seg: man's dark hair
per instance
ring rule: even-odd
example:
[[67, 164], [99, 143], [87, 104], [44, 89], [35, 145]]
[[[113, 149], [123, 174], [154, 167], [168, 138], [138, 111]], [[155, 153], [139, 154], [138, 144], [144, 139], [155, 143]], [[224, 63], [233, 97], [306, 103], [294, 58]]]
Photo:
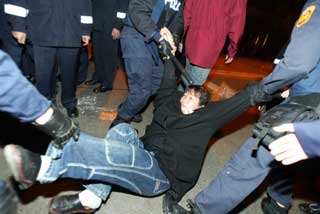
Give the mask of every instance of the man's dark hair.
[[199, 96], [199, 105], [202, 106], [200, 105], [205, 105], [209, 102], [210, 98], [210, 94], [208, 90], [202, 86], [198, 85], [189, 85], [187, 89], [185, 90], [188, 91], [193, 91], [198, 98]]

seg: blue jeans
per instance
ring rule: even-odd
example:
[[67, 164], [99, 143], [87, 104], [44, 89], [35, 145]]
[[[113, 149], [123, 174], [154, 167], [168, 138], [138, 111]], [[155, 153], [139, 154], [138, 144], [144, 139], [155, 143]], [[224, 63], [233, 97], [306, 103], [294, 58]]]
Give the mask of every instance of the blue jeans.
[[[190, 64], [189, 60], [187, 58], [186, 61], [186, 70], [187, 72], [193, 80], [194, 81], [193, 85], [203, 85], [205, 82], [211, 70], [211, 68], [202, 68], [195, 65]], [[186, 83], [186, 81], [183, 82]], [[183, 76], [182, 77], [183, 79]]]
[[251, 155], [253, 147], [253, 138], [249, 138], [247, 142], [235, 153], [215, 178], [204, 190], [197, 194], [195, 201], [197, 205], [200, 209], [202, 214], [222, 213], [227, 213], [237, 206], [241, 202], [254, 190], [259, 186], [271, 170], [274, 159], [268, 150], [262, 146], [259, 147], [257, 157], [252, 157]]
[[106, 200], [111, 190], [111, 185], [118, 185], [138, 194], [146, 196], [154, 196], [162, 193], [170, 188], [170, 183], [160, 168], [152, 152], [144, 150], [143, 144], [138, 137], [136, 131], [128, 124], [124, 123], [116, 126], [109, 130], [105, 138], [98, 138], [82, 133], [78, 142], [71, 140], [65, 146], [62, 151], [56, 149], [52, 146], [49, 147], [47, 153], [52, 159], [50, 166], [45, 175], [39, 180], [41, 183], [52, 182], [60, 178], [70, 178], [81, 179], [91, 181], [87, 187], [103, 200]]

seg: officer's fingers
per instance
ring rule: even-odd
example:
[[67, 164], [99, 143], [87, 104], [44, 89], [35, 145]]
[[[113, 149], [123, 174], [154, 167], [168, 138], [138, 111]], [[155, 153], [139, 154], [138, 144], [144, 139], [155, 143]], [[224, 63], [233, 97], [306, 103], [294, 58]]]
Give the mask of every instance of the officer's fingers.
[[273, 129], [278, 132], [294, 132], [294, 127], [292, 123], [286, 123], [288, 124], [284, 124], [274, 127]]
[[304, 156], [300, 156], [294, 155], [296, 156], [292, 156], [291, 158], [284, 159], [284, 160], [280, 162], [284, 165], [289, 165], [297, 162], [303, 160], [307, 159], [307, 156], [303, 157]]
[[275, 160], [279, 161], [280, 162], [286, 159], [287, 159], [291, 158], [295, 156], [295, 152], [291, 150], [286, 150], [285, 152], [278, 154], [275, 156]]
[[289, 134], [281, 137], [269, 144], [269, 146], [268, 146], [271, 151], [274, 150], [281, 148], [284, 144], [286, 144], [290, 142], [291, 139], [292, 141], [292, 137], [291, 135], [293, 134]]

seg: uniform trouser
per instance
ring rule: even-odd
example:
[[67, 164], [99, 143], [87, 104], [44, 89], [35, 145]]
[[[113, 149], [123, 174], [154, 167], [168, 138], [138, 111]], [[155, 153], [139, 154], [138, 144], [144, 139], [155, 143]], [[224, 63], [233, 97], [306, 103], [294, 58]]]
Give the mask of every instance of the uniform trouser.
[[23, 51], [22, 56], [21, 69], [23, 73], [25, 76], [34, 77], [35, 75], [35, 68], [34, 61], [33, 46], [31, 44], [27, 44], [24, 50]]
[[[124, 60], [126, 73], [128, 78], [129, 92], [127, 98], [121, 106], [118, 113], [121, 118], [126, 120], [130, 120], [144, 108], [148, 101], [151, 96], [156, 93], [160, 86], [163, 74], [164, 68], [162, 61], [160, 59], [156, 60], [153, 59], [149, 49], [146, 46], [146, 44], [142, 36], [140, 38], [138, 34], [134, 34], [133, 30], [130, 28], [125, 28], [122, 32], [123, 37], [121, 37], [121, 47]], [[131, 31], [128, 34], [127, 31]], [[131, 38], [131, 33], [133, 35]]]
[[116, 70], [117, 57], [118, 53], [118, 48], [119, 40], [113, 40], [111, 34], [111, 30], [110, 32], [106, 32], [96, 31], [97, 30], [93, 31], [93, 36], [92, 40], [94, 55], [95, 71], [97, 76], [97, 80], [102, 84], [102, 86], [109, 88], [112, 88]]
[[169, 189], [170, 185], [168, 180], [160, 168], [157, 161], [152, 153], [144, 149], [143, 144], [138, 137], [136, 131], [128, 124], [122, 123], [109, 130], [105, 138], [98, 138], [82, 133], [77, 143], [71, 139], [62, 150], [58, 150], [51, 146], [49, 147], [46, 155], [52, 157], [50, 166], [44, 176], [39, 179], [41, 183], [53, 182], [59, 178], [72, 178], [86, 180], [92, 182], [86, 187], [104, 200], [106, 200], [111, 190], [111, 185], [118, 185], [138, 194], [146, 196], [152, 196], [160, 194]]
[[275, 161], [273, 157], [267, 149], [262, 146], [259, 147], [257, 157], [252, 157], [253, 139], [249, 138], [245, 144], [234, 154], [224, 167], [209, 185], [202, 191], [198, 193], [195, 200], [200, 209], [202, 214], [220, 213], [219, 214], [227, 213], [237, 206], [242, 201], [254, 190], [261, 184], [270, 171]]
[[61, 74], [62, 83], [61, 98], [62, 105], [66, 108], [72, 108], [77, 105], [77, 101], [75, 93], [76, 91], [76, 75], [78, 70], [79, 62], [79, 58], [80, 48], [76, 47], [75, 48], [57, 47], [46, 47], [34, 45], [35, 72], [36, 80], [36, 86], [39, 91], [50, 100], [55, 100], [55, 90], [56, 85], [54, 69], [55, 60], [57, 59]]
[[88, 57], [88, 50], [86, 46], [84, 47], [85, 46], [81, 47], [79, 61], [79, 66], [76, 80], [76, 84], [79, 85], [85, 81], [87, 77], [88, 68], [89, 64]]

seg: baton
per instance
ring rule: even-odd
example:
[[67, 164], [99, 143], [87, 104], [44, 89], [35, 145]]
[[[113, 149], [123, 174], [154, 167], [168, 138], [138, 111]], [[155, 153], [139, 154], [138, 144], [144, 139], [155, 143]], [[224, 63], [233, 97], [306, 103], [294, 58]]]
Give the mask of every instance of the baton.
[[[181, 73], [184, 78], [183, 81], [185, 80], [189, 85], [193, 85], [194, 82], [190, 75], [187, 72], [183, 66], [177, 58], [172, 54], [171, 49], [172, 51], [170, 44], [165, 40], [161, 40], [159, 46], [160, 52], [164, 54], [162, 55], [165, 55], [164, 59], [169, 59]], [[169, 48], [169, 49], [166, 48], [170, 47]], [[165, 43], [167, 44], [162, 44]]]

